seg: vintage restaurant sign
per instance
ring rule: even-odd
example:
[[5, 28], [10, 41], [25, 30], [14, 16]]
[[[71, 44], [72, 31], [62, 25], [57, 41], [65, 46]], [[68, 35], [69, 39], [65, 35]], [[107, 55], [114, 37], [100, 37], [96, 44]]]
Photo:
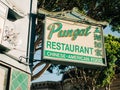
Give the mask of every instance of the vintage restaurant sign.
[[43, 44], [42, 59], [45, 60], [49, 60], [54, 63], [55, 62], [67, 64], [66, 62], [71, 63], [69, 64], [75, 63], [73, 64], [78, 64], [93, 65], [106, 66], [105, 55], [103, 41], [103, 34], [102, 29], [100, 26], [96, 26], [85, 24], [68, 21], [58, 19], [49, 17], [46, 17], [45, 20], [45, 24]]

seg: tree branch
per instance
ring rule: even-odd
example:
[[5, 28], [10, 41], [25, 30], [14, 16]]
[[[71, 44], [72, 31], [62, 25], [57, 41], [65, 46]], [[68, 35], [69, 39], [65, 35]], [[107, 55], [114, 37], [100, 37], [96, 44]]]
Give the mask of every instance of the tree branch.
[[91, 23], [97, 24], [100, 25], [108, 25], [109, 23], [105, 21], [98, 21], [92, 18], [91, 18], [88, 16], [82, 13], [77, 9], [79, 8], [74, 7], [73, 10], [73, 12], [75, 12], [79, 14], [80, 14], [81, 17], [80, 18]]
[[44, 68], [36, 74], [34, 75], [32, 75], [32, 80], [34, 80], [38, 78], [49, 68], [51, 64], [46, 64]]
[[45, 64], [45, 63], [41, 61], [41, 62], [37, 64], [33, 67], [33, 71], [38, 67], [43, 64]]

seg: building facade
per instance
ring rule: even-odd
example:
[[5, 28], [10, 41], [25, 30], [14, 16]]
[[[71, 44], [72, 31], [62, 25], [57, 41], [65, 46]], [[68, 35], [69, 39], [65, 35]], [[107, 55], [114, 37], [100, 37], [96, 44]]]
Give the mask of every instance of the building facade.
[[31, 89], [32, 90], [62, 90], [61, 83], [61, 82], [47, 81], [43, 82], [37, 82], [32, 84]]
[[0, 0], [0, 90], [30, 90], [31, 74], [31, 72], [29, 66], [29, 56], [28, 54], [30, 46], [30, 33], [32, 25], [31, 24], [31, 14], [36, 14], [37, 4], [37, 0]]

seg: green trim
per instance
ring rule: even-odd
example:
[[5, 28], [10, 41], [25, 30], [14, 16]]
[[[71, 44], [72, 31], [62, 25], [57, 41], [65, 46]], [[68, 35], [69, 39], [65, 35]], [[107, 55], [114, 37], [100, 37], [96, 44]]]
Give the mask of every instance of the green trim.
[[90, 56], [79, 55], [75, 54], [65, 53], [57, 52], [53, 51], [45, 50], [43, 54], [43, 59], [47, 59], [48, 58], [54, 60], [59, 60], [59, 59], [63, 61], [67, 61], [71, 62], [71, 61], [80, 63], [81, 62], [85, 62], [90, 63], [94, 64], [92, 63], [104, 64], [103, 61], [104, 63], [103, 58], [99, 58]]

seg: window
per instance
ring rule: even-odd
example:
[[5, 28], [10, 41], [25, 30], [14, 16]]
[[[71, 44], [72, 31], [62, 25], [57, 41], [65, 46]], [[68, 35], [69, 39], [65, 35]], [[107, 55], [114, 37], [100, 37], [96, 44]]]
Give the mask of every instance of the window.
[[11, 9], [9, 7], [7, 19], [11, 21], [14, 21], [21, 18], [23, 17], [21, 16], [17, 13]]

